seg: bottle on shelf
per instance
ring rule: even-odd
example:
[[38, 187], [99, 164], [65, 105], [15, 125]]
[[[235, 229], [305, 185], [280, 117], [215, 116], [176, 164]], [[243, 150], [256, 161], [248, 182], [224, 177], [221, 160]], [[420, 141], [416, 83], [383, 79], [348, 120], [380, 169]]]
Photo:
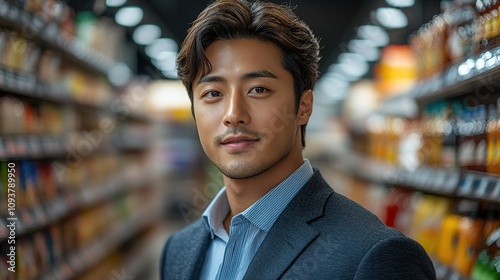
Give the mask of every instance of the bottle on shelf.
[[[500, 273], [497, 268], [500, 264], [500, 246], [499, 248], [500, 240], [500, 229], [497, 225], [489, 234], [485, 234], [486, 238], [483, 244], [482, 249], [478, 256], [477, 260], [475, 262], [471, 272], [471, 280], [500, 280]], [[487, 228], [485, 223], [485, 233]]]
[[487, 157], [486, 162], [487, 160], [486, 172], [491, 173], [491, 174], [495, 173], [496, 155], [497, 152], [496, 147], [497, 138], [496, 140], [495, 128], [496, 124], [497, 114], [496, 106], [493, 104], [489, 104], [489, 113], [487, 125], [486, 129], [487, 133]]
[[458, 211], [461, 216], [458, 226], [458, 235], [456, 251], [453, 262], [452, 268], [464, 276], [468, 277], [477, 258], [481, 244], [483, 233], [484, 222], [480, 216], [480, 206], [478, 202], [467, 200], [463, 200], [459, 202]]
[[474, 129], [473, 108], [467, 108], [467, 107], [462, 110], [461, 115], [458, 126], [459, 136], [458, 156], [459, 160], [459, 165], [461, 169], [465, 170], [469, 170], [474, 163], [474, 152], [476, 148], [475, 145], [475, 141], [473, 137]]
[[500, 98], [498, 98], [496, 104], [497, 108], [496, 112], [497, 112], [496, 120], [495, 121], [496, 123], [493, 129], [492, 136], [493, 139], [494, 137], [494, 156], [491, 169], [492, 169], [492, 173], [496, 174], [500, 174]]
[[487, 119], [486, 105], [482, 104], [477, 106], [475, 112], [473, 116], [474, 127], [473, 132], [473, 138], [475, 143], [474, 158], [472, 166], [468, 169], [481, 172], [486, 172], [486, 167], [487, 145], [487, 133], [486, 129]]
[[446, 215], [443, 219], [440, 228], [439, 237], [438, 239], [439, 241], [436, 248], [436, 259], [443, 265], [447, 267], [451, 267], [453, 263], [457, 248], [457, 244], [459, 232], [459, 228], [461, 217], [457, 212], [457, 205], [454, 205], [454, 210]]
[[471, 42], [475, 32], [474, 21], [476, 19], [475, 0], [461, 0], [448, 4], [450, 5], [443, 13], [446, 20], [447, 27], [446, 28], [446, 48], [447, 56], [450, 57], [451, 62], [460, 61], [472, 55]]

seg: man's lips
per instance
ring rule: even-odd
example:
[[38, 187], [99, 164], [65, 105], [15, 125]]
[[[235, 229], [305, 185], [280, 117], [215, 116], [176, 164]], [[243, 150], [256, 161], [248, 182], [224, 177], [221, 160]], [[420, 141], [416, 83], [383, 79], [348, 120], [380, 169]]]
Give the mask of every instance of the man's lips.
[[221, 143], [223, 146], [228, 148], [232, 150], [239, 150], [244, 149], [250, 146], [259, 140], [260, 139], [248, 136], [230, 136], [225, 138], [224, 138]]

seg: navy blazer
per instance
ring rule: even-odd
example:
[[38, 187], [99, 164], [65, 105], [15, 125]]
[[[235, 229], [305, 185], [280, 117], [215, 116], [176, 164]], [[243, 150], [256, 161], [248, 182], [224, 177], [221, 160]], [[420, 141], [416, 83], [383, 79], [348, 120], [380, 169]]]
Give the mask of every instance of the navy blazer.
[[[244, 279], [310, 279], [314, 280], [329, 279], [399, 279], [436, 279], [435, 272], [431, 261], [422, 247], [415, 241], [405, 236], [397, 230], [385, 226], [375, 215], [351, 200], [335, 192], [322, 177], [317, 169], [314, 174], [280, 215], [256, 253], [247, 270]], [[199, 220], [171, 236], [164, 247], [161, 263], [161, 280], [198, 279], [210, 241], [210, 231], [200, 218]]]

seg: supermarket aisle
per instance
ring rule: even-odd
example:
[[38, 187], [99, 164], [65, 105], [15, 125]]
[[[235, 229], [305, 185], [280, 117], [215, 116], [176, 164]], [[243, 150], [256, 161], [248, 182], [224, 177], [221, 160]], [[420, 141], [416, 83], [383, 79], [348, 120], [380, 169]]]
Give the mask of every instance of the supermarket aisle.
[[[0, 279], [61, 279], [158, 279], [160, 253], [166, 239], [172, 232], [199, 217], [222, 184], [221, 176], [203, 155], [192, 119], [189, 100], [182, 84], [175, 76], [171, 41], [162, 38], [157, 56], [165, 58], [162, 70], [150, 63], [151, 43], [136, 44], [134, 32], [140, 25], [147, 36], [150, 17], [132, 26], [121, 26], [111, 17], [120, 9], [105, 1], [8, 0], [0, 3]], [[343, 45], [348, 51], [320, 77], [315, 88], [315, 115], [308, 126], [306, 155], [335, 189], [373, 212], [384, 222], [418, 241], [433, 259], [439, 279], [500, 279], [500, 100], [500, 0], [457, 1], [442, 1], [442, 10], [432, 10], [427, 1], [415, 1], [415, 7], [392, 7], [406, 14], [419, 14], [407, 19], [423, 18], [424, 11], [433, 15], [426, 22], [409, 22], [406, 30], [384, 26], [382, 21], [360, 22], [352, 41]], [[412, 33], [405, 41], [393, 40], [395, 33]], [[148, 65], [145, 69], [137, 69], [147, 55]], [[17, 268], [14, 274], [9, 269], [13, 257]]]

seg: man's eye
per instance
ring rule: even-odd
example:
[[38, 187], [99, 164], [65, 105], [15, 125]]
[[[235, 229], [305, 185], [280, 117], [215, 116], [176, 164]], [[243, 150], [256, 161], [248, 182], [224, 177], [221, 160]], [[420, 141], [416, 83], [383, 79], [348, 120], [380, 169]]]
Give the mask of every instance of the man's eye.
[[220, 92], [216, 91], [210, 91], [206, 93], [205, 92], [204, 97], [210, 98], [214, 98], [222, 96], [222, 94]]
[[262, 87], [255, 87], [251, 89], [250, 93], [264, 93], [268, 90], [266, 88]]

